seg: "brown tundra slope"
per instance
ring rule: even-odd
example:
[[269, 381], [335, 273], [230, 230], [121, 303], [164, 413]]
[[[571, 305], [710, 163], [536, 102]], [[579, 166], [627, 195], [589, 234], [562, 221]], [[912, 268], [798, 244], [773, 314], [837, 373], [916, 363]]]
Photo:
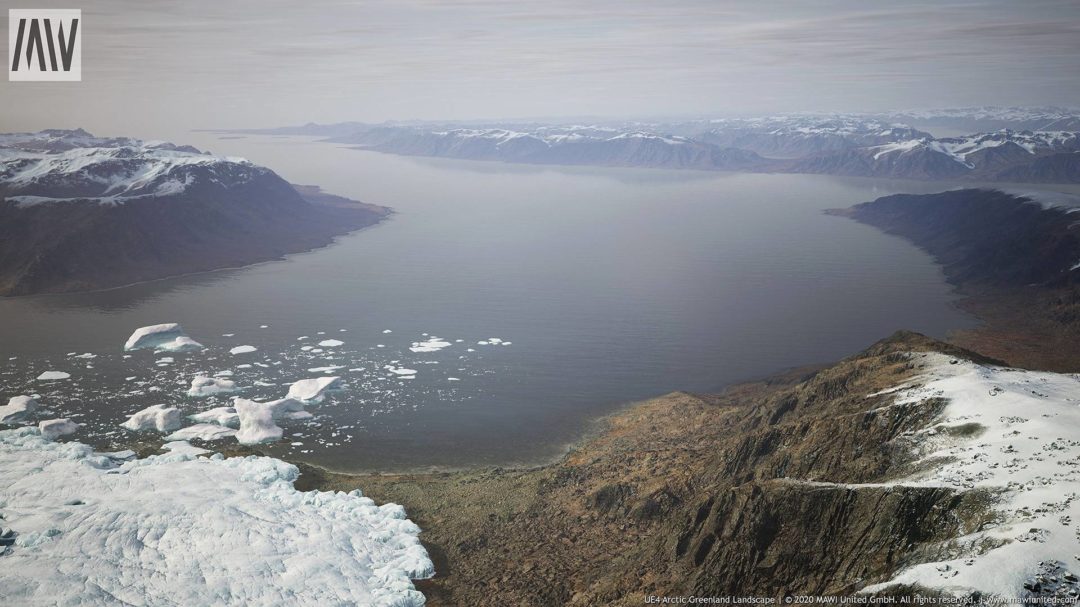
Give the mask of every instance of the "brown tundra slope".
[[732, 388], [719, 395], [672, 394], [639, 405], [605, 420], [603, 429], [553, 465], [527, 470], [490, 470], [440, 474], [348, 476], [307, 468], [300, 481], [310, 487], [345, 490], [360, 487], [376, 500], [403, 503], [420, 527], [440, 573], [420, 586], [433, 605], [641, 605], [646, 595], [765, 595], [847, 593], [886, 579], [907, 564], [932, 560], [948, 547], [948, 539], [976, 530], [993, 518], [985, 492], [913, 487], [847, 487], [830, 483], [868, 483], [892, 479], [912, 471], [906, 432], [927, 427], [942, 409], [939, 401], [877, 409], [892, 402], [889, 395], [870, 396], [914, 377], [919, 371], [909, 352], [936, 351], [986, 362], [979, 356], [913, 333], [901, 332], [838, 364]]

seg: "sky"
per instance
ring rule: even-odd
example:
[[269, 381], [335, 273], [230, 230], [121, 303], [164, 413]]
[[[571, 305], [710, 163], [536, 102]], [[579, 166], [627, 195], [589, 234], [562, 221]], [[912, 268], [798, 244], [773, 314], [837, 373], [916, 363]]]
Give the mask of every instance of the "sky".
[[[540, 0], [135, 0], [3, 0], [4, 8], [81, 8], [83, 12], [83, 81], [76, 83], [0, 82], [0, 131], [83, 127], [97, 134], [173, 138], [191, 129], [266, 127], [310, 122], [598, 117], [606, 118], [713, 117], [797, 112], [872, 111], [987, 105], [1080, 105], [1080, 0], [974, 0], [970, 1], [780, 0]], [[6, 9], [0, 27], [8, 28]]]

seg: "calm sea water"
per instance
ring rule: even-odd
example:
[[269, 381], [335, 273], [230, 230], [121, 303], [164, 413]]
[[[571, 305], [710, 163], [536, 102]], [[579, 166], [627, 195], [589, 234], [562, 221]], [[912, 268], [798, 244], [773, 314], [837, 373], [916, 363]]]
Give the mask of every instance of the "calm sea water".
[[[317, 184], [330, 192], [392, 207], [398, 212], [387, 222], [341, 239], [328, 248], [252, 267], [167, 280], [103, 292], [0, 300], [0, 396], [36, 391], [55, 412], [85, 420], [84, 439], [119, 447], [127, 438], [115, 425], [136, 409], [158, 402], [177, 403], [191, 413], [226, 401], [192, 401], [181, 393], [194, 374], [232, 372], [251, 397], [279, 397], [289, 381], [331, 372], [347, 378], [350, 388], [314, 411], [316, 421], [286, 425], [288, 440], [273, 447], [275, 452], [346, 470], [422, 468], [533, 461], [553, 455], [585, 429], [589, 420], [622, 404], [675, 390], [704, 391], [794, 366], [843, 358], [904, 327], [939, 337], [974, 322], [952, 306], [956, 296], [929, 257], [905, 241], [821, 212], [893, 193], [941, 191], [953, 185], [794, 175], [761, 175], [649, 170], [536, 167], [399, 157], [358, 151], [303, 139], [262, 137], [226, 139], [197, 134], [190, 143], [266, 164], [294, 183]], [[209, 350], [167, 358], [144, 352], [124, 359], [119, 350], [134, 327], [178, 321]], [[412, 352], [411, 344], [437, 335], [453, 344], [436, 352]], [[70, 372], [71, 380], [48, 383], [33, 379], [44, 369]], [[232, 356], [230, 347], [255, 345], [256, 353]], [[415, 380], [392, 373], [402, 367], [416, 370]], [[330, 338], [343, 344], [318, 346]]]

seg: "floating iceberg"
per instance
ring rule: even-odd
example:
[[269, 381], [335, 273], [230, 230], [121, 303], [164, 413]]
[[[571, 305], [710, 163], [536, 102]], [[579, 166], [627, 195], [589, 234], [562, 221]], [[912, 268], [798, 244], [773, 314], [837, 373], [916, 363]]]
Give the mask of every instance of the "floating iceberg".
[[130, 336], [124, 346], [124, 351], [130, 351], [142, 349], [153, 349], [160, 352], [183, 352], [203, 349], [202, 345], [188, 337], [178, 323], [164, 323], [139, 328]]
[[239, 354], [243, 354], [255, 352], [257, 349], [256, 347], [248, 345], [242, 345], [230, 349], [230, 354], [236, 355]]
[[162, 445], [162, 448], [173, 454], [180, 454], [192, 456], [197, 456], [206, 454], [211, 452], [209, 450], [194, 446], [185, 440], [171, 440]]
[[200, 350], [204, 348], [202, 344], [186, 336], [180, 336], [172, 340], [164, 342], [157, 346], [156, 351], [161, 352], [188, 352]]
[[239, 389], [234, 381], [225, 379], [219, 379], [199, 375], [192, 380], [190, 389], [187, 391], [187, 395], [193, 397], [207, 397], [215, 394], [230, 393], [235, 392]]
[[38, 428], [40, 435], [47, 440], [53, 440], [60, 436], [73, 434], [81, 426], [66, 418], [58, 419], [46, 420], [39, 423]]
[[40, 381], [65, 380], [71, 377], [69, 373], [57, 371], [47, 371], [40, 374], [36, 379]]
[[179, 409], [162, 404], [158, 404], [144, 409], [130, 416], [128, 420], [120, 425], [124, 428], [133, 431], [156, 430], [160, 432], [170, 432], [181, 427], [181, 418]]
[[284, 431], [274, 423], [275, 415], [275, 410], [271, 403], [261, 403], [251, 400], [236, 398], [233, 403], [239, 417], [239, 430], [236, 434], [237, 441], [243, 444], [255, 444], [280, 440]]
[[202, 423], [211, 423], [229, 427], [239, 427], [239, 415], [234, 407], [219, 407], [188, 416], [191, 420]]
[[28, 421], [29, 419], [37, 409], [38, 405], [37, 401], [30, 397], [24, 395], [10, 398], [7, 405], [0, 407], [0, 423], [9, 424]]
[[180, 429], [165, 437], [165, 441], [188, 441], [193, 439], [197, 439], [205, 441], [211, 441], [224, 439], [236, 435], [237, 431], [231, 428], [214, 423], [202, 423]]
[[0, 486], [4, 487], [4, 526], [13, 528], [19, 536], [0, 567], [0, 587], [8, 605], [78, 604], [201, 605], [367, 605], [375, 607], [421, 607], [425, 601], [410, 580], [433, 576], [433, 565], [417, 537], [419, 530], [394, 504], [381, 507], [358, 492], [299, 492], [292, 486], [299, 474], [297, 467], [269, 457], [205, 458], [174, 452], [117, 465], [114, 460], [95, 454], [86, 444], [46, 442], [33, 427], [0, 432]]
[[316, 403], [322, 402], [327, 393], [335, 391], [341, 388], [340, 378], [335, 376], [301, 380], [292, 384], [287, 394], [287, 398]]
[[418, 353], [435, 352], [452, 345], [451, 343], [433, 336], [426, 340], [421, 342], [413, 342], [410, 348], [412, 352]]
[[333, 339], [328, 339], [322, 341], [318, 343], [319, 346], [324, 347], [335, 347], [340, 346], [344, 344], [344, 342], [339, 340]]

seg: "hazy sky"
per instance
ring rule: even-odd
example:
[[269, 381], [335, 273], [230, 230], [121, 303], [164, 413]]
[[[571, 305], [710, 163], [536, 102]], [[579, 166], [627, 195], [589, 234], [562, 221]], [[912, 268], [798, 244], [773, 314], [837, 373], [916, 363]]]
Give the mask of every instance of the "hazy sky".
[[[881, 2], [866, 0], [811, 1], [549, 0], [313, 0], [39, 1], [4, 0], [4, 8], [47, 7], [83, 9], [83, 81], [79, 83], [29, 83], [0, 81], [0, 131], [80, 126], [102, 133], [171, 138], [191, 128], [274, 126], [307, 122], [580, 116], [732, 115], [795, 111], [842, 111], [977, 105], [1080, 105], [1080, 0]], [[6, 35], [7, 10], [0, 15]]]

